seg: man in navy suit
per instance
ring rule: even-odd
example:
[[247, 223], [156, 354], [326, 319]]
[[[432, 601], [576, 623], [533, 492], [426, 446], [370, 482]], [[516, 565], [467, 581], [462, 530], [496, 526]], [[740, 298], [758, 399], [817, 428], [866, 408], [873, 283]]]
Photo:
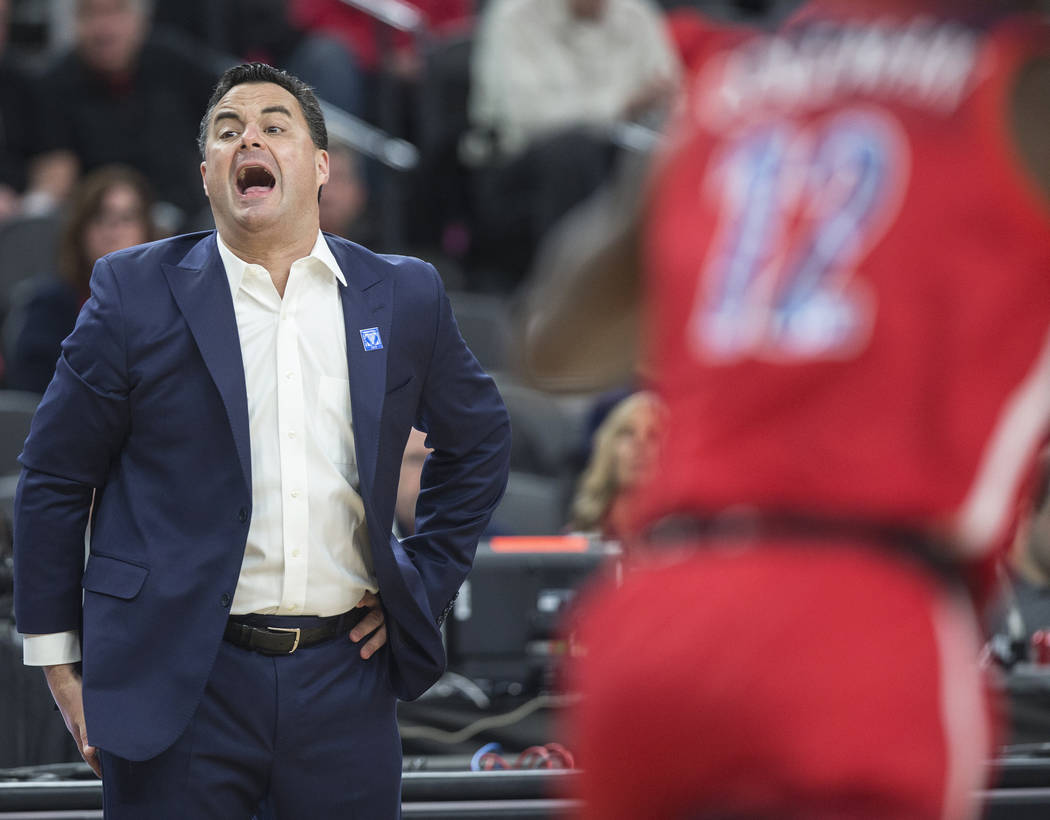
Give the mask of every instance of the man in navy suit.
[[[56, 701], [87, 762], [103, 776], [106, 818], [246, 818], [262, 801], [276, 818], [398, 817], [401, 749], [395, 719], [395, 700], [416, 698], [440, 676], [445, 662], [439, 628], [473, 560], [476, 542], [502, 494], [508, 469], [509, 421], [497, 391], [461, 339], [436, 270], [417, 259], [378, 255], [319, 230], [318, 192], [329, 176], [325, 120], [310, 89], [288, 74], [253, 63], [233, 68], [220, 79], [201, 126], [202, 176], [218, 230], [178, 237], [110, 254], [95, 265], [91, 296], [64, 348], [25, 445], [16, 508], [16, 616], [28, 663], [43, 666]], [[432, 452], [423, 469], [415, 535], [400, 542], [390, 534], [401, 456], [412, 425], [426, 432]], [[84, 534], [90, 520], [90, 549], [84, 565]]]

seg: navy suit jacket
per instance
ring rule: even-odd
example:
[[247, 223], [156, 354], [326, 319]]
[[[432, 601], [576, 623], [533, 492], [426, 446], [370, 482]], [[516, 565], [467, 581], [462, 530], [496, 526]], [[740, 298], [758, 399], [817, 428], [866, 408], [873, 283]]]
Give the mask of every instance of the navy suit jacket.
[[[111, 254], [96, 263], [91, 295], [70, 335], [25, 442], [15, 515], [16, 621], [23, 634], [81, 630], [86, 723], [90, 743], [132, 761], [154, 757], [178, 738], [196, 709], [219, 646], [238, 579], [252, 510], [249, 428], [245, 381], [231, 293], [212, 232], [171, 238]], [[509, 453], [509, 419], [497, 390], [463, 342], [434, 267], [413, 258], [377, 255], [341, 238], [325, 236], [349, 284], [340, 288], [344, 315], [356, 451], [371, 550], [387, 624], [391, 683], [401, 699], [416, 698], [442, 674], [445, 661], [439, 627], [473, 560], [476, 543], [505, 487]], [[390, 533], [401, 457], [412, 424], [427, 432], [433, 453], [425, 464], [417, 510], [419, 533], [399, 543]], [[365, 350], [360, 330], [378, 327], [382, 349]], [[84, 532], [91, 512], [91, 553], [84, 566]]]

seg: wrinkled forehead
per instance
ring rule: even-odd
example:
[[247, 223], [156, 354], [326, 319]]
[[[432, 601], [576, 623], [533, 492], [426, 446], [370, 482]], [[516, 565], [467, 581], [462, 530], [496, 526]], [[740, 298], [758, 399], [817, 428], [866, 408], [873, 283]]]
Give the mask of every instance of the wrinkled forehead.
[[276, 84], [266, 82], [241, 83], [230, 89], [217, 103], [211, 115], [211, 124], [231, 114], [241, 119], [259, 117], [263, 112], [283, 109], [295, 120], [305, 126], [306, 121], [298, 101], [293, 94]]

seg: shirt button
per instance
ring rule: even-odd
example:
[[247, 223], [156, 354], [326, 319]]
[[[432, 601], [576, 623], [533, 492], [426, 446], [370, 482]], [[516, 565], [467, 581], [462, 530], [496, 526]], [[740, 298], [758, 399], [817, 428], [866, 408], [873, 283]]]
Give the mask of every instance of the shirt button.
[[291, 380], [294, 376], [294, 372], [292, 371], [288, 371], [285, 375], [285, 379]]
[[231, 602], [231, 596], [227, 593], [222, 593], [220, 600], [220, 605], [223, 607], [228, 607]]
[[292, 498], [298, 498], [300, 494], [300, 490], [291, 490], [290, 494]]
[[247, 509], [242, 507], [238, 512], [238, 521], [242, 523], [246, 522], [248, 519], [248, 513]]
[[293, 603], [288, 606], [289, 610], [294, 610], [298, 609], [298, 605], [294, 603]]
[[289, 431], [287, 435], [289, 439], [295, 439], [296, 435], [295, 431]]
[[296, 548], [292, 550], [291, 554], [293, 558], [298, 558], [300, 555], [300, 549]]

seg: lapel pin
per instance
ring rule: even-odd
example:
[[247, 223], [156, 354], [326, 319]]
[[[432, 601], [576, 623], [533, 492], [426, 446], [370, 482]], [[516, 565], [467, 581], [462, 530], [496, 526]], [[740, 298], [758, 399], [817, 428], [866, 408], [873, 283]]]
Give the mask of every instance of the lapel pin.
[[381, 339], [378, 327], [373, 327], [366, 329], [361, 329], [360, 333], [364, 350], [369, 351], [384, 349]]

